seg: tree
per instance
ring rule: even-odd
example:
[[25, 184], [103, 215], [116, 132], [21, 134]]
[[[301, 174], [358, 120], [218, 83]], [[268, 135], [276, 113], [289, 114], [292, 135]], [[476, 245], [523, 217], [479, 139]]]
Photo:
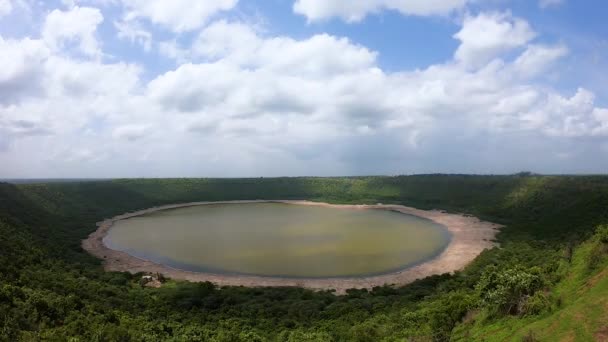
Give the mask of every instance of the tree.
[[481, 305], [489, 309], [491, 312], [499, 314], [517, 314], [522, 313], [527, 300], [545, 285], [544, 275], [539, 267], [526, 268], [522, 266], [518, 265], [512, 268], [501, 270], [497, 267], [492, 265], [486, 268], [475, 288], [480, 298]]

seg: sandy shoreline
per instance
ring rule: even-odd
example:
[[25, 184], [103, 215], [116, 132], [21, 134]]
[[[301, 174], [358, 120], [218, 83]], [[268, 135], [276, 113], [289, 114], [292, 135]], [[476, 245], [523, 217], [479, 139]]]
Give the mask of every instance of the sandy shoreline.
[[[197, 282], [202, 281], [209, 281], [220, 286], [229, 285], [254, 287], [263, 286], [299, 286], [317, 290], [334, 289], [340, 294], [351, 288], [370, 288], [386, 284], [403, 285], [428, 276], [452, 272], [462, 269], [485, 249], [495, 247], [493, 240], [501, 225], [482, 221], [472, 216], [457, 214], [451, 214], [435, 210], [427, 211], [399, 205], [340, 205], [306, 201], [282, 200], [258, 200], [249, 201], [196, 202], [161, 206], [124, 214], [98, 223], [98, 229], [81, 242], [83, 249], [104, 261], [104, 269], [108, 271], [117, 271], [134, 273], [141, 272], [161, 273], [170, 278]], [[375, 276], [350, 278], [311, 279], [303, 278], [294, 279], [284, 278], [218, 274], [191, 272], [177, 269], [132, 256], [124, 252], [113, 250], [105, 246], [103, 239], [116, 221], [146, 214], [161, 210], [200, 205], [246, 203], [260, 203], [267, 202], [358, 209], [379, 209], [392, 210], [429, 219], [446, 227], [452, 235], [451, 242], [439, 256], [422, 264], [393, 273]]]

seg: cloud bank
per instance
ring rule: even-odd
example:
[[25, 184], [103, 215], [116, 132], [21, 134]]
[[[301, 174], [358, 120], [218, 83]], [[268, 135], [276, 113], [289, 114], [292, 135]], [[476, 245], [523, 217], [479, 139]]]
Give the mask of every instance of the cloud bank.
[[[392, 72], [383, 70], [378, 61], [380, 53], [344, 37], [323, 33], [299, 39], [268, 33], [239, 19], [211, 18], [217, 13], [235, 7], [236, 1], [215, 2], [213, 6], [188, 7], [189, 2], [158, 2], [146, 7], [141, 1], [124, 1], [120, 18], [107, 18], [103, 8], [75, 5], [47, 12], [39, 33], [26, 38], [0, 38], [0, 115], [0, 177], [25, 177], [256, 176], [388, 174], [428, 172], [453, 172], [500, 173], [529, 169], [541, 172], [600, 172], [608, 163], [595, 156], [608, 154], [608, 109], [597, 106], [594, 93], [582, 87], [560, 92], [541, 81], [542, 76], [552, 72], [569, 51], [566, 45], [539, 43], [532, 25], [508, 12], [482, 12], [465, 16], [453, 37], [460, 43], [449, 60], [425, 68]], [[118, 23], [146, 20], [166, 31], [179, 32], [175, 39], [161, 41], [148, 34], [138, 47], [175, 65], [161, 72], [152, 72], [145, 63], [123, 61], [107, 52], [99, 28], [106, 22], [127, 41], [138, 42], [144, 29], [130, 35]], [[332, 13], [353, 21], [381, 8], [394, 8], [407, 14], [423, 15], [446, 13], [466, 5], [464, 1], [430, 2], [422, 8], [409, 1], [369, 1], [358, 7], [314, 7], [322, 2], [296, 1], [295, 12]], [[186, 31], [193, 37], [189, 40], [177, 39]], [[310, 14], [309, 20], [327, 16]], [[180, 13], [188, 13], [184, 20], [178, 20]]]

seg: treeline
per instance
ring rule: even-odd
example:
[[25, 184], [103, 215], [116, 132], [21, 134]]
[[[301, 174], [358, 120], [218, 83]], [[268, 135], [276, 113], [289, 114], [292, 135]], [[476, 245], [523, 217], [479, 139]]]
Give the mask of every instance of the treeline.
[[[608, 221], [608, 177], [596, 176], [583, 177], [518, 175], [506, 176], [424, 175], [418, 176], [333, 178], [170, 179], [136, 179], [30, 184], [0, 184], [0, 340], [13, 340], [150, 341], [166, 340], [181, 341], [364, 341], [477, 339], [479, 334], [492, 325], [517, 336], [530, 332], [513, 330], [513, 321], [534, 322], [549, 318], [569, 307], [571, 293], [565, 283], [575, 275], [585, 282], [605, 269], [606, 229], [595, 229]], [[95, 229], [95, 222], [125, 212], [171, 203], [237, 199], [304, 199], [341, 203], [396, 203], [427, 209], [440, 209], [471, 214], [506, 225], [498, 237], [502, 247], [485, 252], [463, 271], [456, 274], [431, 277], [401, 288], [379, 287], [372, 291], [352, 290], [345, 296], [293, 288], [258, 288], [226, 287], [219, 289], [208, 283], [167, 282], [161, 289], [141, 288], [138, 275], [102, 272], [99, 261], [81, 251], [80, 241]]]

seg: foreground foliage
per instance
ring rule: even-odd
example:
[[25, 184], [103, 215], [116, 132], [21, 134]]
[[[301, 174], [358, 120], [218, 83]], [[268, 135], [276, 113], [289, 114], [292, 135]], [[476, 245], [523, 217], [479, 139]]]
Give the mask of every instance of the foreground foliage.
[[[113, 341], [338, 341], [556, 340], [599, 340], [608, 334], [604, 325], [608, 320], [608, 277], [606, 272], [608, 249], [608, 228], [602, 224], [608, 222], [608, 177], [582, 177], [425, 175], [408, 177], [207, 179], [126, 180], [15, 185], [0, 183], [0, 341], [32, 340]], [[430, 277], [401, 288], [379, 287], [372, 291], [351, 290], [346, 297], [294, 288], [268, 288], [216, 287], [209, 283], [167, 282], [161, 289], [141, 288], [139, 275], [103, 272], [98, 261], [80, 250], [80, 241], [95, 229], [95, 222], [121, 213], [162, 204], [208, 200], [261, 199], [306, 199], [345, 203], [394, 203], [466, 213], [507, 225], [498, 236], [501, 247], [483, 253], [466, 269], [456, 274]]]

